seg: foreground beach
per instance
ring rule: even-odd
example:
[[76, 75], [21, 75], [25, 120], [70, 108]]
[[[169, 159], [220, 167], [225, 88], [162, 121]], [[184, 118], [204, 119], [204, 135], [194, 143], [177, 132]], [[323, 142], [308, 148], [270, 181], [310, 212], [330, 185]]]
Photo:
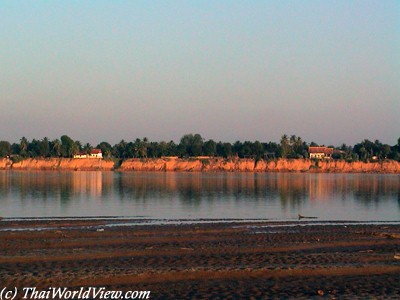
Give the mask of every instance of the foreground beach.
[[219, 223], [173, 224], [153, 225], [143, 220], [134, 226], [134, 220], [100, 219], [0, 220], [0, 275], [2, 287], [36, 287], [41, 290], [50, 287], [67, 287], [73, 289], [84, 287], [104, 287], [108, 290], [151, 290], [150, 299], [353, 299], [398, 299], [400, 295], [400, 258], [395, 254], [400, 252], [400, 225], [386, 223], [375, 224], [337, 223], [327, 222], [322, 225], [308, 221], [288, 222], [273, 222], [259, 221], [247, 222], [223, 221]]

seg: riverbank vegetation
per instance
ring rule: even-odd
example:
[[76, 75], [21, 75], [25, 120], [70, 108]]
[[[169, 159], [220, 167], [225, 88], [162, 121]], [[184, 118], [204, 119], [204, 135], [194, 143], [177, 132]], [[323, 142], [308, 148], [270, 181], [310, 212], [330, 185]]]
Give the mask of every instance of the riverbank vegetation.
[[[89, 153], [94, 148], [102, 149], [103, 157], [122, 160], [132, 158], [157, 158], [169, 156], [188, 157], [214, 156], [227, 158], [232, 157], [260, 159], [288, 158], [293, 159], [309, 158], [308, 150], [309, 146], [318, 146], [313, 142], [309, 143], [295, 135], [283, 135], [279, 142], [239, 141], [233, 143], [210, 140], [206, 140], [199, 134], [186, 134], [181, 138], [179, 144], [172, 141], [167, 142], [163, 141], [159, 142], [150, 141], [146, 138], [129, 141], [122, 140], [114, 145], [104, 141], [95, 146], [75, 140], [65, 134], [59, 139], [50, 140], [46, 137], [42, 139], [34, 139], [30, 141], [23, 136], [18, 143], [11, 143], [7, 141], [0, 141], [0, 157], [10, 157], [14, 162], [28, 158], [72, 158], [75, 154], [84, 152]], [[400, 161], [400, 137], [395, 145], [384, 144], [377, 140], [373, 141], [366, 139], [352, 146], [344, 144], [337, 146], [328, 146], [335, 149], [333, 158], [342, 159], [349, 161], [367, 161], [389, 159]]]

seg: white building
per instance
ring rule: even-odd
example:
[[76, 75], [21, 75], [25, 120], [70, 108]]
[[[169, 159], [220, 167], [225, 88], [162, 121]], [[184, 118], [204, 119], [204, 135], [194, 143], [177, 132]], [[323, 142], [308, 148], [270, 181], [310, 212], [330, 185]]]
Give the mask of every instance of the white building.
[[102, 159], [103, 157], [102, 158], [102, 153], [101, 149], [92, 149], [90, 153], [89, 158], [97, 158]]
[[83, 152], [81, 152], [79, 153], [74, 155], [73, 158], [78, 159], [80, 159], [87, 158], [87, 154]]
[[92, 158], [102, 159], [103, 158], [101, 149], [92, 149], [90, 153], [91, 154], [84, 153], [86, 152], [81, 152], [73, 156], [73, 158], [77, 159]]
[[333, 150], [333, 148], [323, 147], [325, 146], [318, 147], [314, 147], [310, 146], [309, 149], [309, 155], [310, 159], [328, 159], [332, 158]]

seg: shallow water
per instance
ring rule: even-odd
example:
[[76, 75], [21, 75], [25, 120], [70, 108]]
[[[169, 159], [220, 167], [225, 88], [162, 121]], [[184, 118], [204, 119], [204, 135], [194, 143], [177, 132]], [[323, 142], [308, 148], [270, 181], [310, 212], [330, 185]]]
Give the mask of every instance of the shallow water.
[[400, 175], [362, 174], [309, 174], [267, 173], [167, 173], [147, 172], [133, 173], [104, 172], [0, 171], [0, 216], [8, 218], [47, 217], [121, 217], [172, 220], [229, 219], [296, 220], [299, 214], [321, 220], [382, 221], [400, 221]]

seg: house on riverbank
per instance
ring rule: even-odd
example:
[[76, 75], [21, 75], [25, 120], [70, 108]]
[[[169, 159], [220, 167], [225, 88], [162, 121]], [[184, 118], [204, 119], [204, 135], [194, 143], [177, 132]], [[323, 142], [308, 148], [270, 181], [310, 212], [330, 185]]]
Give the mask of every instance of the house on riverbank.
[[81, 152], [73, 156], [73, 158], [77, 159], [92, 158], [102, 159], [103, 158], [101, 149], [92, 149], [88, 155], [86, 152]]
[[89, 158], [97, 158], [101, 159], [103, 158], [101, 149], [92, 149], [90, 153]]
[[310, 159], [330, 159], [332, 158], [333, 150], [335, 149], [329, 147], [321, 146], [313, 147], [315, 146], [310, 146], [309, 149], [309, 155]]

